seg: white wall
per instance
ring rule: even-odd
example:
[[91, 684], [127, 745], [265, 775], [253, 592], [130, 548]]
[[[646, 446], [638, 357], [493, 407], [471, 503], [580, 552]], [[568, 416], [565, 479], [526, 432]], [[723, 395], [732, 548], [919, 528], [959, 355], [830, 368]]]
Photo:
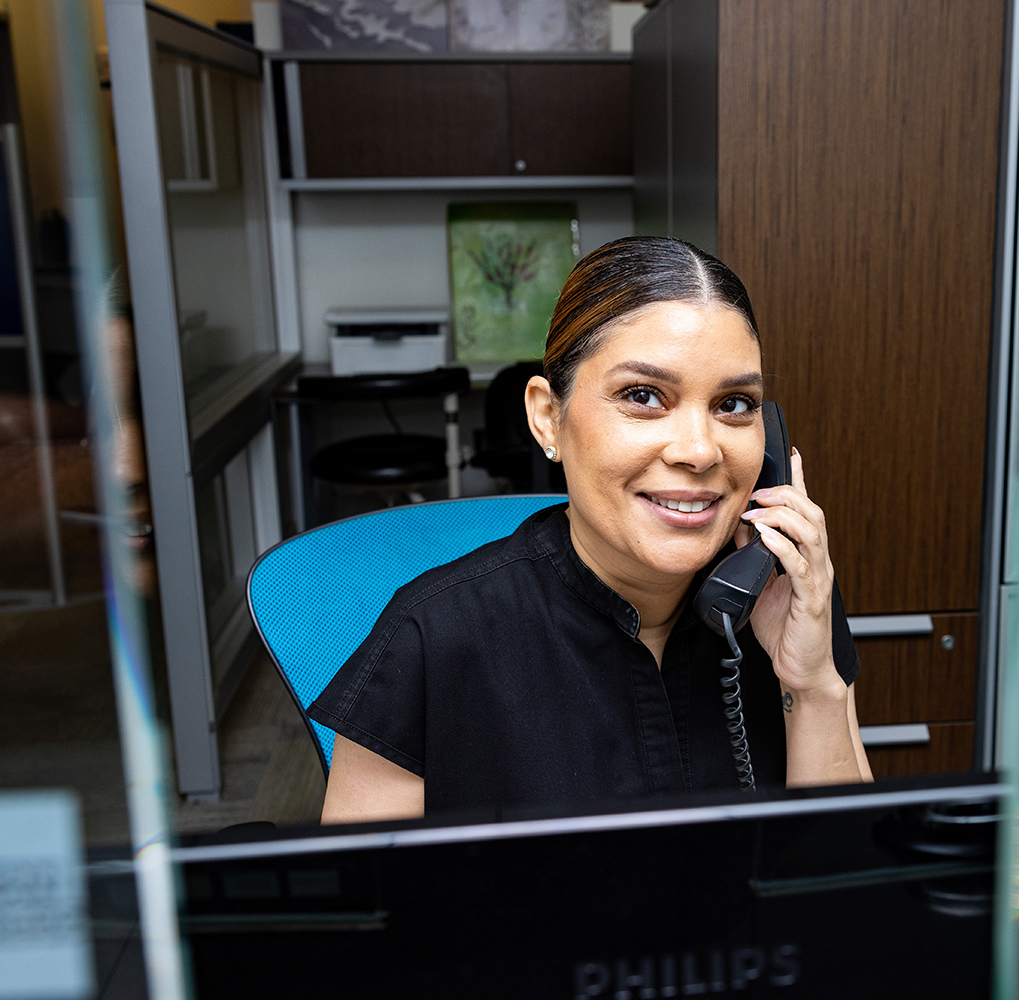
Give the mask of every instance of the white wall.
[[306, 362], [328, 361], [327, 329], [322, 318], [329, 307], [363, 308], [402, 307], [449, 308], [449, 285], [447, 261], [446, 213], [449, 202], [480, 201], [567, 201], [577, 202], [582, 255], [613, 239], [633, 234], [632, 193], [628, 190], [564, 190], [552, 192], [400, 192], [364, 193], [317, 192], [294, 195], [295, 238], [301, 337]]

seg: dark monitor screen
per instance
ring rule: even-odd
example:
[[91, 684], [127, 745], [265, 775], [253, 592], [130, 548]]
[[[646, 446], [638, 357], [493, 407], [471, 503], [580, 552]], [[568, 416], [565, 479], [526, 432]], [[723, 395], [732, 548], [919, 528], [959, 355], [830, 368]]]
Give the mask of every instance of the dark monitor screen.
[[420, 822], [307, 830], [244, 842], [194, 842], [175, 853], [184, 867], [187, 897], [184, 917], [199, 998], [305, 996], [393, 998], [606, 998], [633, 1000], [702, 995], [768, 995], [824, 997], [986, 996], [990, 985], [995, 813], [1002, 786], [970, 776], [864, 790], [858, 787], [750, 798], [700, 797], [650, 810], [448, 826]]

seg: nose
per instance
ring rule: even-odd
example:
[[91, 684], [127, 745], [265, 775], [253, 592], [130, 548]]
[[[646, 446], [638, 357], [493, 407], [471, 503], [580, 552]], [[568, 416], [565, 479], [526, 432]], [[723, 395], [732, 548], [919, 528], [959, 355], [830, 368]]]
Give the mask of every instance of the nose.
[[673, 413], [673, 419], [667, 422], [669, 426], [665, 429], [667, 437], [662, 446], [662, 459], [666, 464], [685, 466], [692, 472], [703, 473], [722, 460], [721, 449], [715, 433], [716, 429], [711, 414], [699, 408], [679, 406]]

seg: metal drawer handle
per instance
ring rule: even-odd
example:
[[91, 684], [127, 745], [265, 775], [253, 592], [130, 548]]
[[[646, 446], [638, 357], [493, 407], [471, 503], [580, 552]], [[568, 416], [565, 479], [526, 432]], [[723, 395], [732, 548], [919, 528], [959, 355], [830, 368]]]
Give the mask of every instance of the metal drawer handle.
[[848, 618], [851, 633], [855, 637], [867, 637], [929, 634], [933, 632], [933, 622], [931, 616], [926, 614], [853, 616]]
[[862, 741], [865, 746], [877, 746], [926, 743], [930, 743], [930, 732], [927, 724], [895, 724], [891, 725], [861, 726], [860, 731]]

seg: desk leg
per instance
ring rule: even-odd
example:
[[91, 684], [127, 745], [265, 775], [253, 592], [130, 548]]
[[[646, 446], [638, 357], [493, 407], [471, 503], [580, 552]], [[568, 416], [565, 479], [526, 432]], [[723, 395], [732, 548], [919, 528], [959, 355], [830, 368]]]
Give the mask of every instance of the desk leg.
[[307, 529], [308, 521], [305, 505], [305, 468], [303, 443], [301, 406], [295, 402], [289, 402], [288, 407], [289, 457], [289, 476], [291, 492], [291, 510], [296, 532], [301, 533]]
[[461, 497], [460, 474], [461, 454], [458, 415], [458, 397], [456, 393], [450, 393], [444, 397], [444, 409], [446, 416], [446, 460], [448, 476], [448, 494], [450, 498], [457, 498]]

